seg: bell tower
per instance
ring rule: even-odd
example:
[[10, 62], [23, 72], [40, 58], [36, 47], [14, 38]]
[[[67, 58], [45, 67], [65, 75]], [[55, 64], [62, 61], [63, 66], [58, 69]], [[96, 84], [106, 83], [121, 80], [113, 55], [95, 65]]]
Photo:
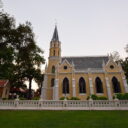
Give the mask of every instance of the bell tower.
[[50, 43], [49, 58], [48, 69], [48, 73], [55, 73], [55, 66], [60, 62], [61, 58], [61, 42], [59, 40], [58, 32], [56, 24], [55, 27], [54, 31], [53, 36]]

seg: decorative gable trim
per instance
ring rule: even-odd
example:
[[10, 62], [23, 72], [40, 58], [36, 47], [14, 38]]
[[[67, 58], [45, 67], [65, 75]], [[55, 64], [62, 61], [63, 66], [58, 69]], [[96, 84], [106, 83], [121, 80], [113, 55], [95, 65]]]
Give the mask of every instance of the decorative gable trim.
[[109, 56], [109, 59], [106, 65], [107, 66], [111, 63], [115, 65], [117, 67], [118, 67], [117, 63], [113, 60], [112, 56]]
[[61, 64], [60, 66], [66, 63], [71, 67], [73, 67], [69, 62], [67, 59], [64, 59]]

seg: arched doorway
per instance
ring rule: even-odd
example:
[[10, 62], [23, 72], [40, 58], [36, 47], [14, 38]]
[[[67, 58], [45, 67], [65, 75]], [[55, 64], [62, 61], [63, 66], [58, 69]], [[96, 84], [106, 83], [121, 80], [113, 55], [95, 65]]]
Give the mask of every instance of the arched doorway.
[[119, 82], [117, 78], [115, 77], [112, 78], [113, 91], [115, 93], [121, 93], [120, 83]]
[[79, 80], [79, 93], [86, 93], [86, 85], [85, 81], [83, 77], [82, 76]]
[[101, 79], [98, 77], [95, 79], [95, 81], [96, 93], [103, 93], [103, 87]]
[[69, 82], [68, 78], [64, 78], [63, 83], [63, 91], [62, 89], [63, 94], [68, 94], [69, 92]]

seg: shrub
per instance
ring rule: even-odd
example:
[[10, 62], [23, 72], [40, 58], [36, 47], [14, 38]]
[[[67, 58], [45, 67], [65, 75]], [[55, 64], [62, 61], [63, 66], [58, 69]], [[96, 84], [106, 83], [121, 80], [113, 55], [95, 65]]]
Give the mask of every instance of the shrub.
[[113, 96], [113, 100], [114, 99], [117, 97]]
[[23, 97], [19, 97], [19, 100], [27, 100], [27, 99]]
[[[65, 97], [61, 97], [60, 100], [64, 100], [65, 98]], [[67, 96], [66, 99], [69, 100], [69, 98]]]
[[98, 97], [95, 95], [91, 95], [91, 98], [94, 100], [98, 100]]
[[80, 100], [80, 98], [76, 97], [72, 97], [68, 100]]
[[90, 96], [88, 96], [87, 99], [88, 101], [90, 98]]
[[103, 96], [99, 97], [98, 96], [98, 100], [108, 100], [108, 98]]
[[125, 93], [124, 96], [124, 100], [128, 100], [128, 93]]
[[123, 94], [119, 93], [120, 94], [116, 94], [117, 99], [122, 100], [128, 100], [128, 93]]
[[116, 94], [117, 99], [122, 100], [124, 99], [124, 95], [122, 94]]
[[8, 100], [8, 98], [2, 98], [2, 100]]
[[39, 97], [33, 97], [32, 100], [39, 100], [41, 98]]
[[91, 98], [94, 100], [107, 100], [107, 97], [103, 96], [101, 96], [91, 95]]

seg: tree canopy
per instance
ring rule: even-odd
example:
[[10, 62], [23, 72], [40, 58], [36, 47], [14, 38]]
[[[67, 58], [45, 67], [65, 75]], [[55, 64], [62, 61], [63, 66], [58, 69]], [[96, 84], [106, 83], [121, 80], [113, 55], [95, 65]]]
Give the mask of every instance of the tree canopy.
[[[119, 53], [116, 51], [115, 50], [112, 54], [114, 61], [117, 61], [115, 62], [120, 63], [124, 71], [126, 78], [128, 84], [128, 57], [125, 57], [124, 59], [120, 57]], [[126, 53], [128, 54], [128, 43], [125, 48]]]
[[31, 88], [32, 80], [35, 79], [40, 79], [41, 74], [42, 76], [41, 69], [41, 65], [44, 64], [45, 61], [43, 55], [43, 51], [39, 47], [36, 42], [35, 37], [35, 35], [33, 31], [32, 26], [30, 22], [27, 22], [23, 24], [19, 24], [17, 27], [16, 25], [14, 17], [13, 17], [8, 14], [4, 12], [0, 12], [0, 72], [0, 79], [9, 79], [12, 87], [13, 86], [21, 87], [25, 85], [25, 81], [28, 80], [29, 82], [29, 99], [31, 99]]

